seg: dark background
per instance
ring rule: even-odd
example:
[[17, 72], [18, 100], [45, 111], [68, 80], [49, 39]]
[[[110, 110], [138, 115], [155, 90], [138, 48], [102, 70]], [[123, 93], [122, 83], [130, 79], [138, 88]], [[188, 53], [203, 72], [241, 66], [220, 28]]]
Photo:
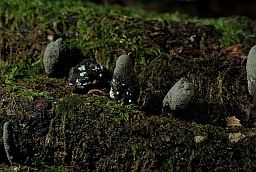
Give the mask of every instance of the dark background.
[[[213, 18], [220, 17], [224, 17], [238, 15], [242, 15], [250, 17], [256, 19], [256, 0], [91, 0], [92, 2], [99, 3], [118, 4], [126, 6], [131, 6], [137, 4], [143, 5], [144, 8], [148, 10], [152, 10], [160, 12], [168, 12], [172, 13], [177, 11], [188, 14], [193, 16], [204, 17], [209, 17]], [[84, 1], [90, 1], [86, 0]]]

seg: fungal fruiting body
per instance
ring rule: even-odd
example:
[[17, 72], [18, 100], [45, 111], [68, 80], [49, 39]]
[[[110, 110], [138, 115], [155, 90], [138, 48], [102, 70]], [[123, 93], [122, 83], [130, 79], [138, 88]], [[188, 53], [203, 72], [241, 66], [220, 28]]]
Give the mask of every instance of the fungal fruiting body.
[[54, 72], [54, 70], [58, 64], [60, 51], [60, 47], [62, 40], [62, 38], [60, 38], [55, 41], [49, 43], [46, 48], [44, 54], [43, 58], [43, 62], [45, 70], [45, 71], [48, 75], [52, 75]]
[[88, 59], [85, 59], [79, 63], [76, 67], [72, 67], [70, 70], [69, 75], [69, 80], [68, 78], [69, 84], [70, 86], [74, 86], [76, 90], [77, 89], [85, 89], [100, 83], [103, 77], [103, 67], [92, 60]]
[[256, 45], [254, 46], [250, 49], [250, 50], [248, 55], [246, 67], [247, 77], [248, 86], [248, 90], [250, 94], [251, 96], [252, 94], [253, 100], [253, 105], [255, 105], [256, 103]]
[[171, 110], [179, 110], [184, 109], [188, 106], [187, 105], [193, 96], [194, 95], [194, 91], [191, 83], [185, 78], [182, 78], [177, 82], [175, 84], [169, 91], [165, 97], [163, 101], [163, 108], [167, 108], [166, 107]]
[[117, 60], [113, 75], [111, 80], [110, 87], [111, 85], [110, 93], [110, 97], [114, 100], [118, 102], [122, 101], [125, 104], [136, 104], [139, 96], [139, 81], [137, 76], [133, 68], [131, 56], [130, 58], [128, 55], [121, 55]]
[[62, 38], [60, 38], [55, 41], [49, 43], [46, 48], [44, 54], [43, 58], [43, 62], [46, 74], [53, 77], [58, 77], [63, 75], [65, 66], [67, 66], [66, 58], [67, 54], [66, 46], [63, 44], [62, 43]]
[[6, 155], [11, 165], [13, 164], [13, 152], [12, 148], [13, 148], [12, 146], [14, 145], [12, 135], [12, 125], [10, 121], [6, 122], [5, 121], [3, 128], [3, 136], [4, 150], [5, 148]]

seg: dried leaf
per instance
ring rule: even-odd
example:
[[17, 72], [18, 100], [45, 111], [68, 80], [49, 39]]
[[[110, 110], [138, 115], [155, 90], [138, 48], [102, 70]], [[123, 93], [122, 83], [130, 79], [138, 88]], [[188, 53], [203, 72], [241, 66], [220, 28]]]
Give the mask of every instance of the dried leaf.
[[243, 59], [248, 57], [247, 56], [248, 54], [242, 50], [242, 44], [237, 44], [226, 48], [225, 50], [227, 51], [231, 58], [232, 57], [239, 56]]
[[162, 29], [158, 27], [152, 27], [152, 29], [154, 29], [156, 31], [160, 31]]
[[208, 137], [204, 135], [199, 135], [194, 137], [196, 143], [199, 143], [204, 141], [207, 140]]
[[180, 48], [171, 49], [170, 51], [170, 55], [178, 55], [182, 53], [183, 49], [182, 47], [178, 47]]
[[235, 126], [242, 126], [239, 119], [238, 119], [234, 116], [230, 116], [232, 117], [228, 117], [226, 118], [227, 126], [232, 126], [230, 127]]
[[107, 96], [110, 95], [106, 92], [102, 90], [96, 89], [93, 89], [89, 90], [87, 94], [90, 94], [103, 96]]
[[161, 32], [155, 32], [148, 35], [152, 37], [153, 37], [165, 34]]
[[237, 142], [242, 139], [246, 137], [245, 135], [240, 132], [236, 133], [229, 133], [228, 139], [229, 137], [230, 142]]
[[236, 52], [243, 47], [242, 46], [241, 44], [237, 44], [226, 48], [226, 51], [229, 52]]

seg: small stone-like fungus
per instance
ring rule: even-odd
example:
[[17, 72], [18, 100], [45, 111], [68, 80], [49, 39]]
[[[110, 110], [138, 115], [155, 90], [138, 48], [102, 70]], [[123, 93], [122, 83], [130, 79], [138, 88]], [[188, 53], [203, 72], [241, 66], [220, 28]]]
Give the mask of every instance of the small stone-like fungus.
[[163, 108], [167, 108], [166, 107], [171, 110], [179, 110], [184, 109], [188, 106], [187, 105], [193, 96], [194, 95], [194, 91], [191, 83], [185, 78], [181, 78], [169, 91], [165, 97], [163, 101]]
[[252, 47], [249, 52], [246, 66], [247, 77], [248, 85], [248, 89], [249, 93], [253, 96], [253, 105], [255, 105], [256, 103], [256, 45]]
[[60, 38], [55, 41], [51, 42], [48, 44], [46, 49], [44, 53], [43, 60], [45, 71], [49, 76], [53, 76], [60, 71], [57, 71], [57, 67], [60, 65], [61, 61], [60, 62], [62, 52], [65, 48], [64, 44], [63, 46], [62, 43], [62, 38]]
[[5, 121], [3, 128], [3, 138], [4, 148], [8, 159], [11, 165], [13, 164], [13, 153], [11, 148], [14, 144], [13, 145], [12, 130], [12, 125], [10, 121], [6, 122]]

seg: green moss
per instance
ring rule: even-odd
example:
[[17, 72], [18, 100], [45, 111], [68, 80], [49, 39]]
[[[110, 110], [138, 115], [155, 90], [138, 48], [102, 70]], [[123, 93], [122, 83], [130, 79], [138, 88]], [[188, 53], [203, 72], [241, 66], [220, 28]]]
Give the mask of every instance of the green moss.
[[[2, 0], [0, 4], [1, 24], [5, 32], [0, 32], [0, 63], [0, 93], [1, 99], [10, 100], [0, 104], [1, 121], [5, 121], [13, 117], [17, 121], [14, 136], [17, 140], [16, 144], [23, 156], [27, 155], [35, 165], [48, 170], [57, 171], [65, 170], [65, 164], [73, 165], [74, 169], [84, 168], [88, 170], [92, 170], [141, 171], [195, 171], [228, 170], [255, 169], [253, 146], [255, 139], [249, 135], [255, 132], [250, 129], [255, 119], [255, 114], [250, 104], [246, 81], [245, 63], [241, 56], [229, 57], [222, 47], [248, 41], [255, 42], [254, 32], [249, 23], [251, 20], [241, 17], [234, 18], [204, 19], [193, 18], [180, 14], [160, 14], [145, 11], [137, 7], [103, 6], [75, 1], [45, 1], [37, 0], [22, 2], [15, 0], [8, 1]], [[67, 86], [67, 78], [48, 78], [44, 72], [42, 61], [42, 56], [48, 42], [47, 35], [55, 35], [54, 39], [62, 36], [65, 40], [65, 44], [72, 48], [74, 58], [81, 51], [85, 58], [95, 59], [106, 68], [108, 74], [105, 79], [109, 82], [117, 57], [121, 54], [131, 52], [135, 63], [135, 69], [139, 76], [142, 95], [154, 94], [159, 99], [152, 104], [160, 104], [155, 117], [151, 111], [147, 112], [140, 111], [138, 106], [118, 104], [103, 96], [83, 95], [73, 94], [71, 88]], [[173, 117], [161, 115], [162, 98], [180, 77], [185, 77], [192, 82], [195, 90], [195, 95], [187, 109], [179, 113], [172, 113]], [[45, 97], [53, 106], [53, 110], [35, 111], [34, 106], [35, 100], [40, 97]], [[238, 128], [225, 129], [226, 119], [230, 116], [235, 116], [240, 119], [244, 129]], [[241, 131], [248, 136], [237, 143], [229, 143], [228, 138], [228, 133]], [[198, 135], [205, 135], [209, 138], [201, 143], [194, 143], [194, 137]], [[46, 133], [40, 135], [35, 133], [41, 128], [46, 129]], [[26, 153], [33, 145], [32, 153]], [[46, 115], [50, 116], [45, 122]], [[12, 116], [17, 114], [17, 119]], [[241, 159], [235, 155], [241, 155]], [[4, 171], [8, 167], [3, 166]], [[250, 47], [250, 43], [245, 46]]]
[[216, 28], [221, 34], [221, 36], [219, 40], [219, 43], [226, 46], [229, 46], [241, 43], [241, 42], [240, 38], [249, 36], [248, 33], [244, 32], [244, 30], [246, 27], [246, 21], [248, 21], [248, 18], [242, 16], [238, 17], [232, 17], [228, 18], [224, 17], [217, 18], [206, 18], [190, 17], [190, 16], [178, 13], [166, 13], [161, 16], [162, 19], [167, 20], [172, 20], [181, 22], [184, 21], [197, 22], [212, 25], [214, 25]]
[[[87, 57], [94, 57], [96, 53], [107, 68], [112, 70], [112, 63], [113, 59], [108, 60], [105, 58], [121, 47], [126, 51], [131, 51], [136, 55], [141, 52], [140, 48], [145, 40], [141, 33], [143, 29], [137, 27], [143, 24], [139, 19], [148, 20], [155, 20], [164, 25], [166, 21], [180, 21], [199, 22], [214, 25], [218, 31], [222, 33], [219, 42], [224, 45], [229, 46], [235, 44], [240, 43], [239, 38], [246, 35], [242, 30], [244, 26], [237, 18], [202, 19], [194, 18], [177, 13], [173, 14], [159, 14], [152, 12], [147, 12], [137, 7], [131, 7], [107, 6], [98, 6], [89, 3], [85, 4], [78, 1], [71, 2], [67, 1], [43, 1], [37, 0], [27, 3], [19, 4], [20, 3], [14, 0], [10, 1], [1, 1], [1, 16], [3, 16], [1, 22], [4, 28], [8, 28], [7, 37], [9, 40], [14, 32], [19, 32], [23, 34], [31, 34], [44, 40], [49, 32], [53, 32], [58, 37], [69, 37], [67, 41], [71, 46], [80, 48]], [[21, 34], [11, 39], [14, 40], [6, 42], [9, 48], [16, 48], [17, 45], [23, 53], [24, 58], [29, 58], [30, 54], [35, 57], [41, 55], [42, 49], [45, 45], [45, 42], [38, 47], [32, 39], [22, 40]], [[16, 58], [19, 59], [21, 54], [11, 51], [8, 58], [12, 61]], [[30, 50], [24, 47], [24, 41], [30, 42], [32, 49]], [[31, 50], [35, 51], [36, 48], [37, 53], [33, 54]], [[18, 9], [14, 12], [8, 9]], [[151, 51], [160, 52], [157, 49]], [[2, 44], [0, 47], [5, 47]], [[148, 52], [151, 54], [154, 52]]]
[[[239, 22], [238, 18], [228, 18], [230, 19], [224, 18], [220, 18], [218, 19], [198, 19], [194, 20], [197, 21], [213, 25], [222, 33], [222, 35], [219, 40], [220, 44], [227, 46], [229, 46], [241, 43], [240, 39], [242, 38], [240, 37], [245, 37], [246, 35], [246, 34], [243, 30], [243, 29], [245, 26], [243, 23]], [[241, 17], [241, 21], [242, 20], [246, 21], [248, 19], [245, 17]]]
[[[31, 172], [38, 171], [39, 169], [37, 168], [30, 167], [24, 166], [19, 165], [11, 167], [7, 165], [3, 164], [1, 164], [0, 169], [3, 172], [12, 172], [17, 170], [20, 171], [24, 171]], [[40, 171], [45, 172], [68, 172], [73, 169], [72, 168], [68, 168], [61, 166], [44, 166], [44, 168], [41, 168], [40, 167]]]
[[4, 172], [11, 172], [11, 170], [9, 166], [5, 164], [1, 164], [0, 169]]

